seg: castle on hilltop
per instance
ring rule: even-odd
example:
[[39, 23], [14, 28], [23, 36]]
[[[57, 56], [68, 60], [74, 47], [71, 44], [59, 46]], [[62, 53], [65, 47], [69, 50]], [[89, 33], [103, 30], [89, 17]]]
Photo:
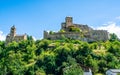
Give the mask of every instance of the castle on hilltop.
[[17, 35], [16, 33], [16, 29], [15, 26], [12, 26], [10, 32], [6, 37], [6, 44], [11, 43], [13, 41], [14, 41], [18, 42], [22, 40], [26, 40], [27, 39], [27, 35], [25, 34], [21, 35]]
[[88, 26], [89, 25], [78, 24], [74, 24], [73, 21], [72, 17], [66, 17], [65, 20], [66, 21], [61, 24], [61, 28], [60, 31], [56, 32], [50, 32], [44, 31], [44, 39], [48, 39], [53, 40], [62, 39], [63, 37], [71, 39], [75, 39], [89, 42], [98, 41], [105, 41], [109, 39], [109, 33], [105, 30], [95, 30]]

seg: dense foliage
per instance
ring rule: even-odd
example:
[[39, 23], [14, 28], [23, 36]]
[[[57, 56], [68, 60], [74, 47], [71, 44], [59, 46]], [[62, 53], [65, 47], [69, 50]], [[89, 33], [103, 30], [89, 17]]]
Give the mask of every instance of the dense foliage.
[[69, 28], [69, 32], [81, 32], [80, 28], [78, 28], [74, 26], [69, 26], [68, 30]]
[[17, 43], [14, 41], [5, 46], [5, 42], [1, 41], [0, 42], [0, 75], [44, 75], [48, 74], [61, 75], [83, 75], [83, 71], [81, 65], [89, 67], [92, 69], [93, 74], [99, 73], [103, 73], [104, 74], [106, 70], [113, 68], [120, 68], [120, 42], [116, 40], [109, 41], [103, 42], [96, 42], [90, 43], [84, 42], [77, 40], [71, 40], [67, 39], [59, 40], [46, 40], [46, 39], [34, 41], [35, 40], [28, 38], [30, 39], [23, 41], [19, 41], [21, 42]]

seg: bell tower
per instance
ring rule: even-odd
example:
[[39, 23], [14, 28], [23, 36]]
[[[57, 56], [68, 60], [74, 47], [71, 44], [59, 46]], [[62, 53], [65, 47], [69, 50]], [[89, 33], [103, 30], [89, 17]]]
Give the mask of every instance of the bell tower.
[[72, 17], [67, 17], [65, 18], [66, 26], [67, 27], [68, 27], [74, 24], [73, 23]]
[[10, 36], [14, 36], [12, 37], [16, 36], [16, 29], [14, 25], [11, 27], [10, 34]]

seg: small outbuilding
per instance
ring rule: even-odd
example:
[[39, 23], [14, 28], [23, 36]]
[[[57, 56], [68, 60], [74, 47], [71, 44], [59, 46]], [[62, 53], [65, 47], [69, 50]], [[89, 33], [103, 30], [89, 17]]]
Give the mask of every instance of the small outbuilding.
[[106, 75], [120, 75], [120, 69], [110, 69], [106, 71]]

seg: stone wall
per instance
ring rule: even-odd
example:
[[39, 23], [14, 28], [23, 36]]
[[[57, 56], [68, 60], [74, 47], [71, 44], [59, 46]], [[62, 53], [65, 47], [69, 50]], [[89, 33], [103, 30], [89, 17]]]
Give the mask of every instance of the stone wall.
[[80, 35], [82, 34], [78, 33], [71, 32], [67, 32], [61, 33], [63, 32], [59, 33], [61, 32], [51, 34], [48, 32], [44, 31], [44, 38], [47, 39], [55, 40], [64, 38], [75, 39], [79, 39], [80, 41], [81, 37]]
[[[66, 32], [60, 32], [62, 33], [58, 32], [54, 33], [55, 34], [51, 34], [48, 32], [44, 31], [44, 37], [45, 39], [49, 39], [53, 40], [60, 39], [64, 36], [64, 37], [73, 39], [77, 39], [89, 42], [96, 41], [105, 41], [109, 39], [109, 33], [105, 30], [94, 30], [90, 27], [88, 25], [78, 24], [73, 24], [72, 19], [72, 17], [66, 17], [65, 22], [64, 21], [61, 25], [61, 29], [65, 31]], [[75, 33], [77, 32], [69, 32], [69, 28], [70, 26], [74, 26], [78, 28], [80, 28], [81, 32]], [[84, 38], [80, 38], [82, 37], [82, 34]]]
[[108, 40], [109, 36], [109, 33], [105, 30], [94, 30], [90, 33], [92, 34], [91, 38], [94, 40], [98, 41], [102, 40], [100, 41], [104, 41]]
[[10, 44], [13, 40], [14, 41], [18, 42], [23, 40], [27, 40], [27, 35], [26, 34], [22, 35], [17, 35], [16, 32], [16, 28], [13, 26], [12, 25], [10, 32], [6, 37], [6, 46], [9, 42]]

